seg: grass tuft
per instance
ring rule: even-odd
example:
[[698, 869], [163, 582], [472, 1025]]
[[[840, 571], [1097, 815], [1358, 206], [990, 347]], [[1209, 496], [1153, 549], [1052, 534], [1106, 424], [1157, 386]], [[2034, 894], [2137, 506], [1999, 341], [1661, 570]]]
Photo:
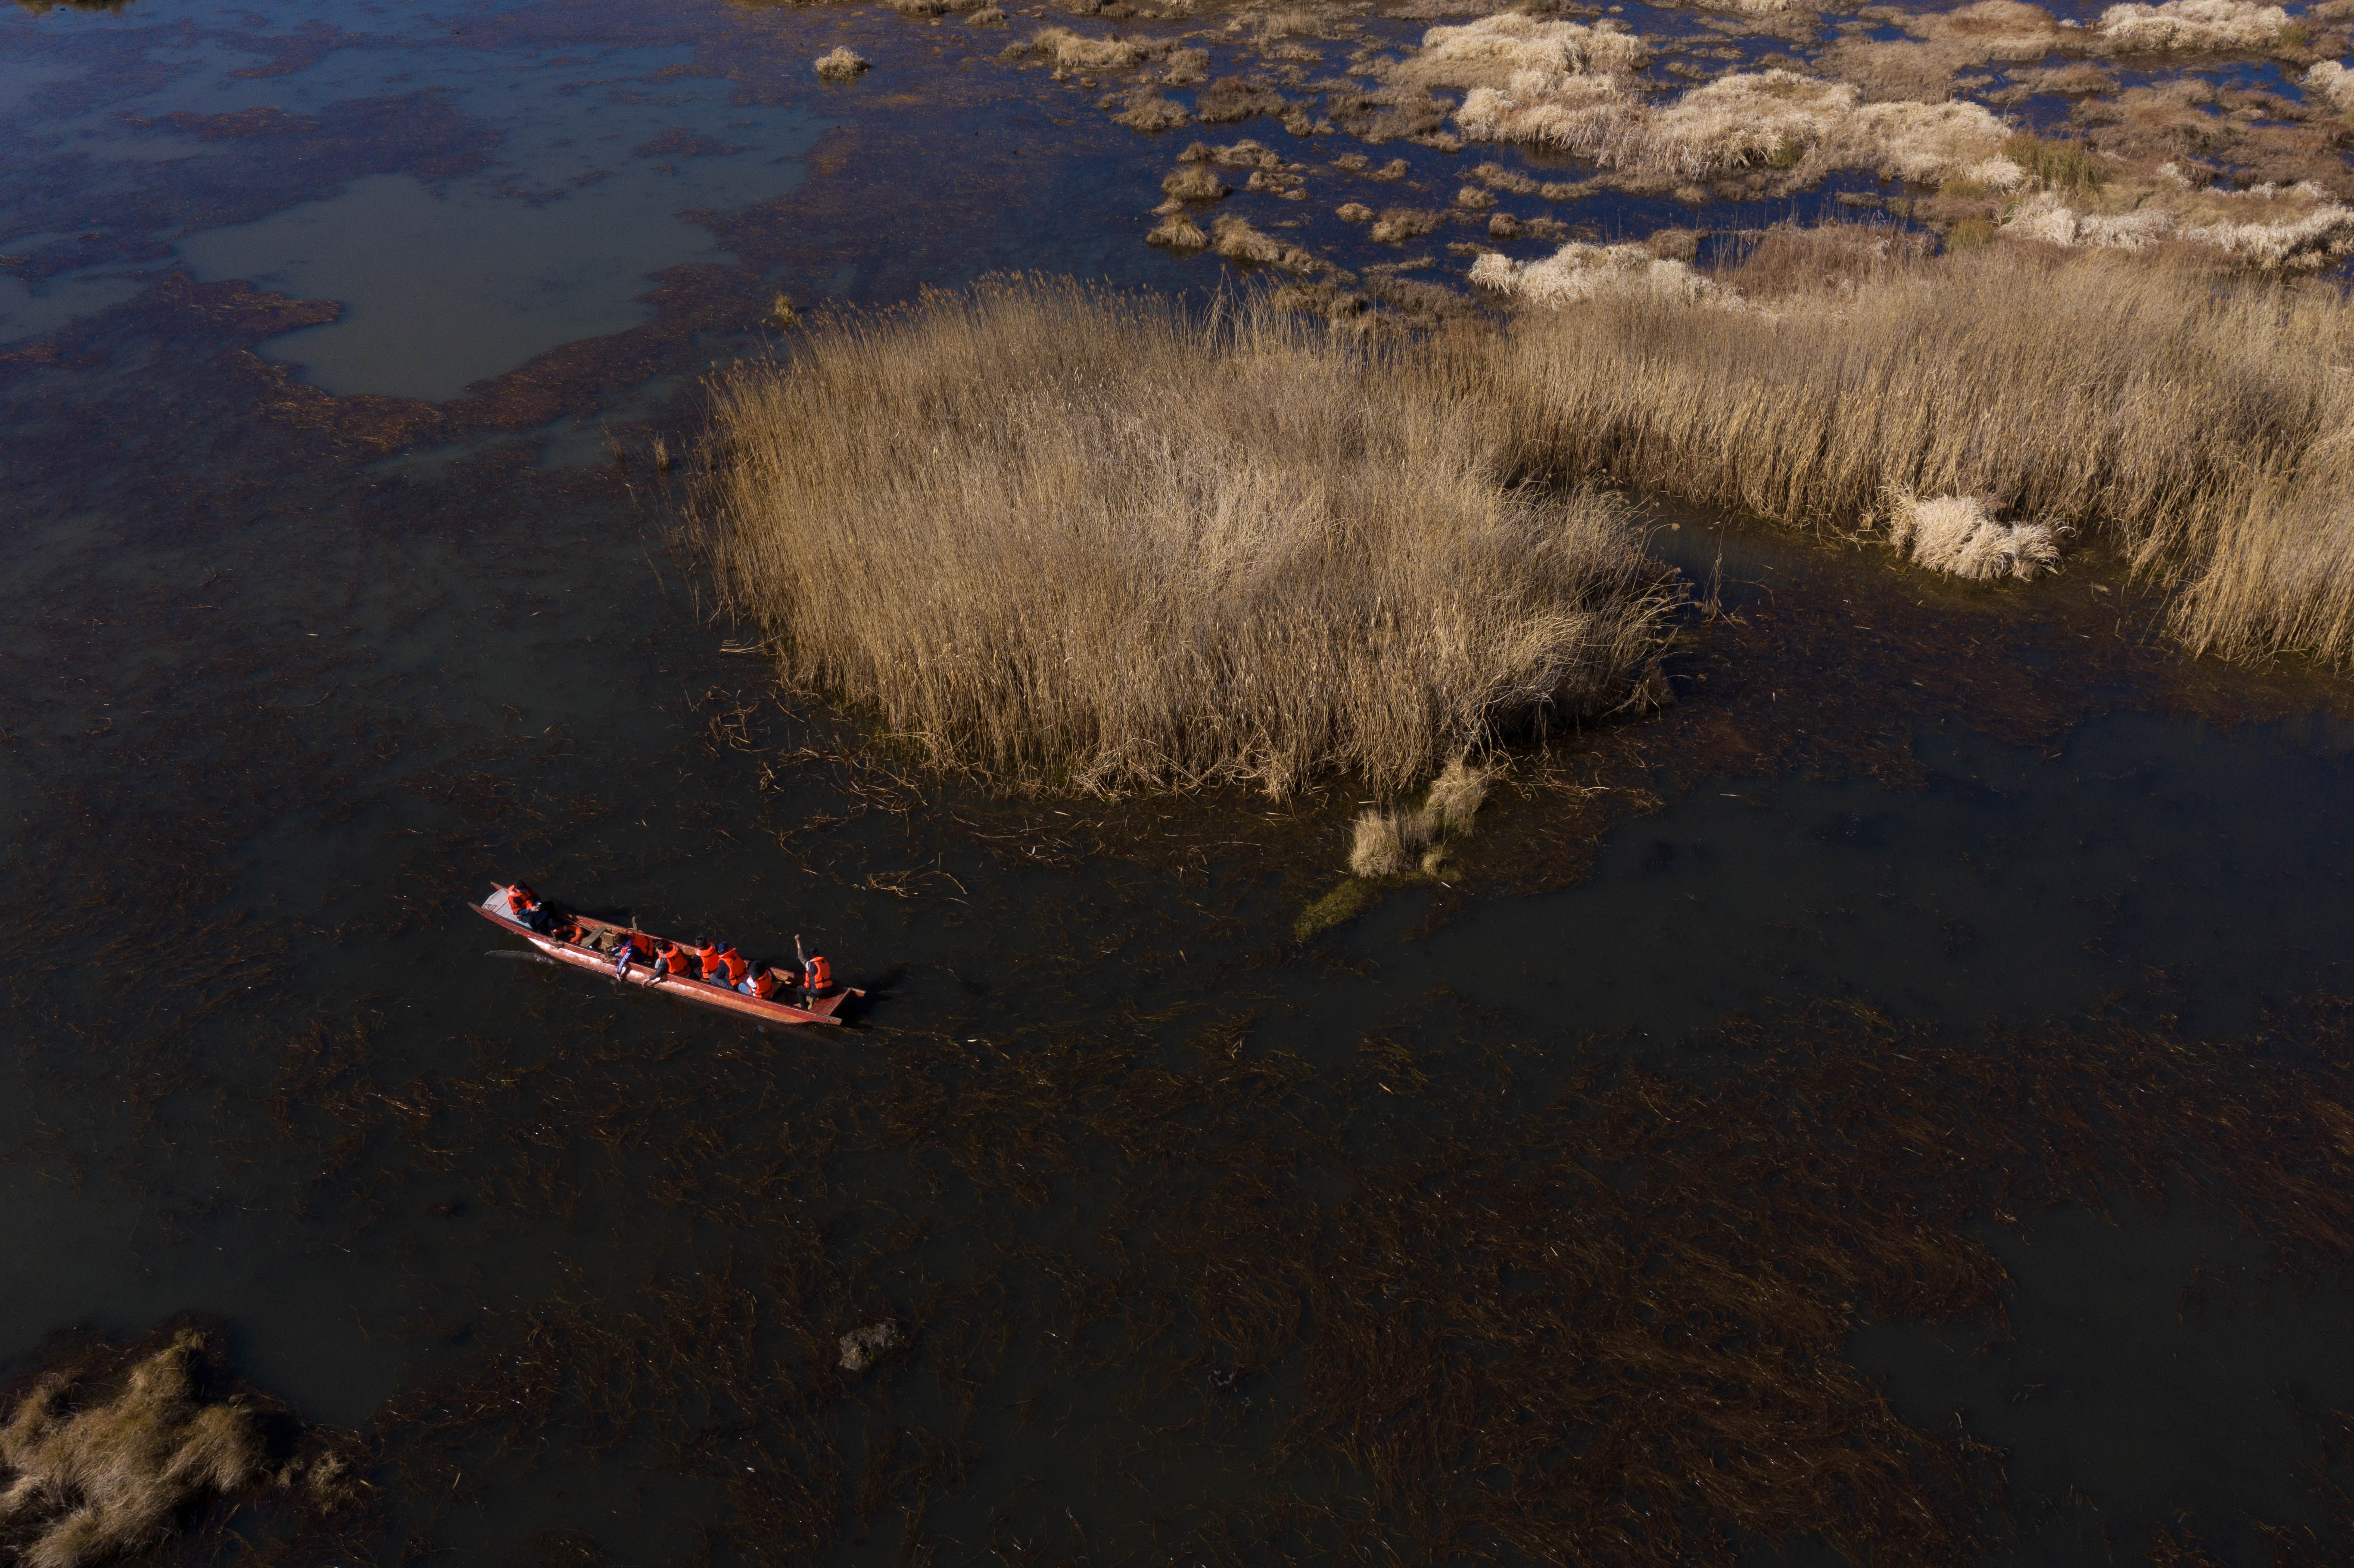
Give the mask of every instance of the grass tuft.
[[158, 1544], [169, 1535], [181, 1510], [207, 1497], [236, 1493], [261, 1480], [268, 1458], [263, 1431], [254, 1413], [241, 1402], [209, 1404], [199, 1399], [196, 1374], [205, 1339], [191, 1330], [131, 1369], [121, 1391], [111, 1400], [77, 1405], [71, 1381], [52, 1377], [25, 1393], [0, 1429], [0, 1464], [10, 1478], [0, 1497], [0, 1531], [29, 1538], [16, 1559], [26, 1568], [74, 1568]]

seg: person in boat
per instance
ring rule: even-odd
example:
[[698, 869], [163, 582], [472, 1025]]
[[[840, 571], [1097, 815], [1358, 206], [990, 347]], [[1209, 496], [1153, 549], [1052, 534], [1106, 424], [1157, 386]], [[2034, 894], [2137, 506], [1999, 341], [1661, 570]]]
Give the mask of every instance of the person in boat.
[[714, 983], [720, 983], [726, 969], [724, 959], [725, 953], [733, 949], [706, 939], [697, 945], [694, 954], [701, 965], [700, 979]]
[[632, 930], [623, 934], [615, 946], [615, 973], [617, 978], [626, 978], [633, 962], [650, 962], [653, 957], [653, 950], [647, 938], [642, 934]]
[[667, 975], [692, 977], [696, 968], [695, 954], [677, 944], [665, 940], [660, 944], [657, 962], [661, 971]]
[[505, 888], [513, 918], [519, 924], [538, 934], [546, 935], [554, 922], [554, 915], [525, 883], [519, 882]]
[[721, 954], [725, 979], [723, 982], [733, 988], [742, 989], [751, 971], [751, 964], [731, 944]]
[[832, 988], [830, 962], [822, 952], [813, 950], [808, 955], [801, 978], [805, 1009], [812, 1004]]
[[784, 981], [771, 966], [765, 962], [754, 965], [748, 978], [737, 987], [738, 991], [760, 1000], [772, 1000], [786, 989]]

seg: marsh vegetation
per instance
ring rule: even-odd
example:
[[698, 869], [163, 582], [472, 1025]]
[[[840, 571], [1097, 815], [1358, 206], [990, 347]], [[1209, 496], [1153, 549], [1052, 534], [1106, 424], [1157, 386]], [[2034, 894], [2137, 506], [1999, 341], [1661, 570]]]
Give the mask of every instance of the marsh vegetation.
[[81, 1568], [159, 1546], [204, 1504], [270, 1487], [287, 1494], [299, 1509], [331, 1511], [344, 1501], [345, 1461], [313, 1442], [302, 1455], [272, 1455], [271, 1414], [230, 1384], [212, 1341], [202, 1330], [178, 1328], [120, 1356], [97, 1346], [19, 1388], [0, 1428], [0, 1544], [22, 1568]]
[[706, 538], [725, 608], [763, 630], [789, 682], [836, 693], [937, 765], [1104, 791], [1225, 780], [1282, 795], [1334, 768], [1391, 790], [1420, 783], [1464, 749], [1563, 726], [1617, 705], [1660, 641], [1665, 597], [1622, 506], [1596, 491], [1525, 486], [1489, 419], [1481, 357], [1448, 342], [1355, 348], [1284, 313], [1250, 306], [1193, 313], [1164, 300], [1018, 278], [927, 299], [905, 313], [814, 327], [791, 359], [730, 371], [714, 388], [722, 464], [710, 498]]
[[[1568, 309], [1527, 311], [1494, 340], [1491, 382], [1519, 446], [1559, 476], [1606, 481], [1796, 523], [1855, 528], [1912, 495], [1974, 497], [1999, 515], [2080, 531], [2174, 593], [2171, 623], [2190, 647], [2245, 658], [2296, 652], [2339, 663], [2354, 659], [2354, 532], [2344, 513], [2354, 395], [2341, 374], [2354, 322], [2337, 290], [2221, 270], [2192, 248], [2134, 256], [2007, 245], [1927, 258], [1882, 245], [1867, 229], [1849, 235], [1864, 258], [1848, 268], [1794, 267], [1769, 249], [1693, 292], [1665, 287], [1595, 289]], [[1821, 234], [1791, 241], [1823, 248]]]

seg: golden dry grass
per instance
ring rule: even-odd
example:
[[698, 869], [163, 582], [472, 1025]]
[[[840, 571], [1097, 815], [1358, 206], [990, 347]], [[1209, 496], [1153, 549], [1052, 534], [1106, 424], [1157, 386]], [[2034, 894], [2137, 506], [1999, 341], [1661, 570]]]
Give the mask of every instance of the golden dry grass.
[[812, 331], [789, 361], [739, 367], [715, 386], [720, 461], [706, 534], [724, 607], [768, 632], [790, 683], [835, 693], [942, 766], [1099, 791], [1229, 780], [1283, 795], [1326, 770], [1350, 771], [1384, 791], [1420, 784], [1463, 750], [1616, 706], [1659, 643], [1664, 600], [1620, 506], [1596, 493], [1516, 488], [1489, 418], [1479, 339], [1352, 347], [1294, 318], [1254, 307], [1190, 314], [1171, 302], [1013, 278], [876, 318], [839, 320]]
[[196, 1397], [195, 1363], [203, 1348], [202, 1335], [188, 1330], [154, 1356], [134, 1365], [115, 1398], [74, 1408], [70, 1383], [55, 1379], [37, 1384], [21, 1399], [0, 1431], [0, 1467], [8, 1473], [8, 1487], [0, 1495], [0, 1529], [29, 1535], [17, 1559], [26, 1568], [74, 1568], [149, 1547], [167, 1537], [180, 1510], [204, 1496], [236, 1492], [260, 1480], [268, 1458], [262, 1431], [254, 1413], [241, 1403], [204, 1403]]
[[1894, 493], [1978, 497], [1995, 511], [2103, 537], [2143, 573], [2176, 588], [2175, 625], [2191, 647], [2246, 658], [2295, 651], [2342, 663], [2354, 659], [2354, 530], [2346, 514], [2354, 443], [2354, 383], [2341, 371], [2354, 347], [2354, 322], [2334, 289], [2220, 272], [2187, 247], [2138, 255], [2073, 253], [2011, 241], [1926, 260], [1892, 260], [1879, 270], [1739, 311], [1664, 291], [1602, 291], [1564, 310], [1527, 310], [1501, 340], [1490, 374], [1498, 419], [1535, 462], [1562, 476], [1590, 477], [1797, 522], [1853, 525]]
[[1353, 821], [1348, 863], [1352, 876], [1373, 879], [1405, 874], [1416, 868], [1436, 834], [1437, 823], [1432, 812], [1424, 809], [1387, 810], [1366, 808]]

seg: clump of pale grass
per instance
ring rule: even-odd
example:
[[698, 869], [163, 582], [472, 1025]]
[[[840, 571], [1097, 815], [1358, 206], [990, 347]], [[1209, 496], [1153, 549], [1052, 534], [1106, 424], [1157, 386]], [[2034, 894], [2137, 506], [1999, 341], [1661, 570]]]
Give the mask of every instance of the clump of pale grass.
[[1622, 508], [1605, 495], [1525, 488], [1484, 402], [1491, 357], [1479, 333], [1355, 347], [1295, 318], [1256, 308], [1191, 313], [1174, 302], [1035, 280], [999, 280], [885, 317], [839, 320], [804, 335], [790, 360], [730, 371], [714, 387], [720, 449], [706, 538], [724, 607], [763, 628], [793, 686], [830, 690], [938, 765], [1096, 790], [1244, 780], [1282, 796], [1325, 770], [1351, 771], [1382, 790], [1409, 786], [1464, 750], [1615, 707], [1659, 643], [1663, 606]]
[[0, 1467], [10, 1478], [0, 1498], [0, 1531], [30, 1538], [16, 1558], [27, 1568], [72, 1568], [154, 1546], [168, 1536], [180, 1511], [204, 1497], [238, 1492], [260, 1481], [268, 1457], [259, 1418], [242, 1403], [204, 1403], [196, 1396], [196, 1364], [205, 1341], [191, 1330], [133, 1369], [112, 1399], [75, 1408], [71, 1382], [56, 1378], [37, 1384], [23, 1396], [0, 1430]]
[[1415, 871], [1435, 875], [1444, 860], [1447, 841], [1468, 835], [1488, 791], [1490, 775], [1458, 755], [1428, 787], [1423, 804], [1415, 807], [1365, 808], [1353, 821], [1348, 863], [1352, 876], [1372, 879], [1404, 875]]
[[1503, 86], [1519, 74], [1533, 72], [1548, 75], [1626, 72], [1641, 69], [1651, 58], [1643, 40], [1606, 20], [1590, 26], [1580, 23], [1544, 20], [1517, 12], [1507, 12], [1456, 26], [1436, 26], [1426, 30], [1417, 53], [1385, 69], [1384, 79], [1395, 87], [1466, 89]]
[[2315, 64], [2306, 75], [2305, 85], [2308, 91], [2341, 111], [2354, 107], [2354, 75], [2341, 62], [2324, 59]]
[[1319, 264], [1313, 255], [1304, 249], [1260, 230], [1244, 217], [1228, 215], [1214, 219], [1211, 243], [1217, 255], [1231, 261], [1274, 268], [1300, 274], [1315, 272]]
[[1147, 242], [1179, 252], [1193, 252], [1206, 249], [1210, 243], [1209, 236], [1183, 211], [1166, 214], [1160, 222], [1147, 236]]
[[1680, 303], [1738, 307], [1739, 295], [1679, 260], [1663, 259], [1640, 243], [1600, 246], [1572, 241], [1550, 258], [1522, 264], [1495, 251], [1480, 255], [1468, 274], [1472, 284], [1550, 309], [1589, 300], [1605, 293], [1661, 300]]
[[2245, 191], [2190, 189], [2179, 182], [2137, 195], [2142, 204], [2123, 212], [2080, 207], [2058, 191], [2041, 190], [2009, 209], [2003, 228], [2018, 236], [2058, 246], [2137, 250], [2169, 242], [2205, 245], [2240, 265], [2264, 270], [2317, 270], [2354, 252], [2354, 207], [2330, 200], [2318, 186], [2258, 187]]
[[1146, 40], [1089, 37], [1060, 26], [1042, 29], [1033, 35], [1028, 50], [1050, 59], [1057, 69], [1070, 71], [1113, 72], [1130, 69], [1166, 48], [1163, 45]]
[[1387, 810], [1369, 807], [1361, 812], [1353, 824], [1348, 863], [1352, 875], [1370, 879], [1398, 876], [1417, 869], [1433, 839], [1437, 825], [1434, 814], [1426, 809]]
[[1607, 291], [1563, 310], [1519, 313], [1487, 373], [1496, 432], [1556, 471], [1598, 474], [1622, 485], [1801, 523], [1860, 520], [1892, 493], [1982, 498], [1990, 509], [2102, 536], [2138, 573], [2173, 590], [2172, 622], [2192, 648], [2248, 658], [2291, 651], [2354, 663], [2354, 531], [2343, 498], [2354, 490], [2354, 380], [2337, 367], [2354, 361], [2354, 313], [2334, 290], [2224, 273], [2192, 249], [2062, 252], [2002, 241], [1966, 252], [1888, 263], [1882, 271], [1778, 297], [1771, 313]]
[[2163, 0], [2163, 4], [2119, 4], [2105, 10], [2094, 32], [2100, 45], [2117, 52], [2195, 51], [2262, 49], [2278, 42], [2290, 19], [2283, 7], [2241, 0]]
[[816, 74], [829, 80], [847, 80], [854, 79], [870, 68], [870, 62], [844, 44], [817, 58], [813, 63]]
[[2004, 524], [1997, 520], [1984, 501], [1971, 496], [1946, 496], [1925, 500], [1902, 491], [1893, 499], [1890, 528], [1890, 546], [1927, 569], [1975, 581], [2008, 577], [2027, 580], [2058, 565], [2059, 541], [2051, 525], [2031, 523]]
[[1377, 242], [1397, 244], [1429, 234], [1445, 223], [1444, 213], [1422, 209], [1394, 208], [1383, 211], [1373, 222], [1367, 231], [1369, 238]]
[[1208, 202], [1217, 200], [1230, 194], [1232, 187], [1224, 183], [1208, 165], [1198, 163], [1184, 164], [1162, 179], [1161, 187], [1166, 196], [1181, 201]]
[[1129, 94], [1121, 112], [1111, 117], [1118, 122], [1136, 131], [1150, 133], [1182, 127], [1190, 122], [1190, 115], [1183, 106], [1150, 88], [1141, 88]]
[[1834, 169], [1869, 169], [1888, 177], [1934, 183], [1970, 173], [1995, 174], [2008, 129], [1982, 105], [1967, 102], [1863, 102], [1856, 87], [1782, 69], [1727, 75], [1656, 106], [1612, 76], [1521, 72], [1500, 88], [1483, 87], [1469, 92], [1455, 118], [1467, 138], [1552, 146], [1585, 155], [1638, 188], [1677, 186], [1746, 170], [1778, 170], [1786, 185], [1811, 185]]
[[1933, 101], [1948, 96], [1952, 77], [1960, 69], [1992, 62], [2032, 62], [2083, 42], [2082, 30], [2061, 27], [2052, 13], [2020, 0], [1979, 0], [1954, 9], [1894, 16], [1889, 18], [1911, 37], [1899, 41], [1854, 37], [1840, 39], [1816, 58], [1816, 69], [1858, 85], [1874, 98]]
[[1427, 805], [1447, 834], [1461, 835], [1469, 832], [1480, 805], [1484, 802], [1490, 783], [1487, 770], [1472, 768], [1465, 758], [1454, 758], [1429, 788]]

